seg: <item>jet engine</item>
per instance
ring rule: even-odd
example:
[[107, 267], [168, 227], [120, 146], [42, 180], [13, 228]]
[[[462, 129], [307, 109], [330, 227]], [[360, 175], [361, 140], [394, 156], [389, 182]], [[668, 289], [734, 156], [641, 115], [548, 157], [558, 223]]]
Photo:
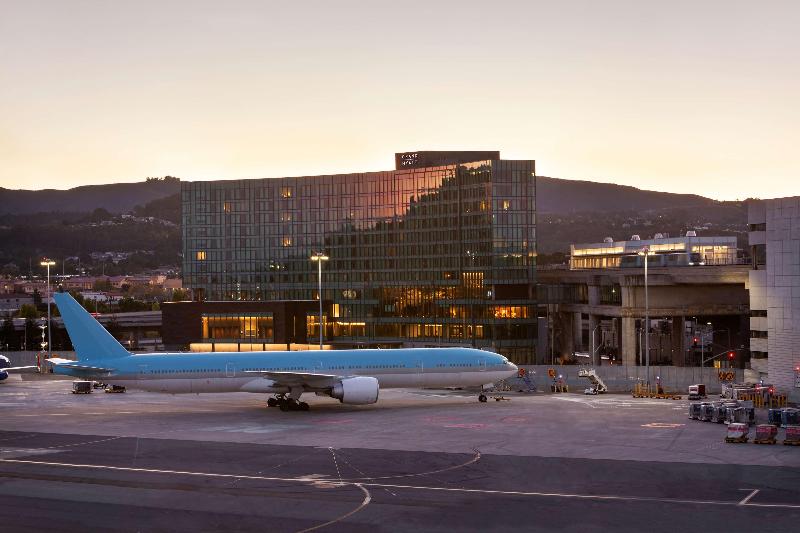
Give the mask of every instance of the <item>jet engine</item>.
[[343, 379], [332, 387], [330, 394], [331, 397], [339, 399], [341, 403], [350, 404], [371, 404], [377, 402], [379, 391], [378, 379], [371, 377], [361, 376]]

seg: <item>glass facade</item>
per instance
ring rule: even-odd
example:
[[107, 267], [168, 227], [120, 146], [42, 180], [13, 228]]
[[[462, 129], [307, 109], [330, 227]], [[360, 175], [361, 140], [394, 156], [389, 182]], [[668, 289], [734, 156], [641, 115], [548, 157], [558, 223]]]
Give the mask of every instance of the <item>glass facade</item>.
[[[195, 299], [265, 301], [318, 299], [317, 264], [309, 259], [313, 253], [323, 252], [330, 258], [322, 264], [325, 341], [343, 346], [468, 344], [491, 348], [521, 363], [533, 362], [536, 330], [535, 272], [536, 249], [535, 216], [536, 187], [534, 162], [495, 159], [431, 167], [403, 168], [392, 171], [308, 177], [182, 183], [184, 281], [195, 292]], [[319, 318], [309, 314], [306, 325], [309, 336], [319, 335]]]

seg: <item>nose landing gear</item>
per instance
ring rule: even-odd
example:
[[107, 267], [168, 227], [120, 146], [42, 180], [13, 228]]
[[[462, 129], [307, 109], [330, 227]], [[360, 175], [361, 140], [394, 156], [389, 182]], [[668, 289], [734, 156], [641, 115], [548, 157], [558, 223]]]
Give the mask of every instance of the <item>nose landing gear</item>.
[[486, 403], [488, 398], [487, 397], [485, 394], [481, 393], [478, 397], [478, 401], [482, 403]]

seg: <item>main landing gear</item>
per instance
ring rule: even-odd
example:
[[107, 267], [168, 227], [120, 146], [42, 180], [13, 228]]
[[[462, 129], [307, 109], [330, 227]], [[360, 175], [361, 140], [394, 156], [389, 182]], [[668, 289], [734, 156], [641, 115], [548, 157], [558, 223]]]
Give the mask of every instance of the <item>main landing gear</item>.
[[267, 403], [267, 407], [279, 407], [281, 411], [308, 411], [310, 407], [306, 402], [299, 401], [293, 398], [282, 395], [268, 398]]
[[488, 399], [486, 395], [482, 393], [478, 395], [478, 401], [482, 403], [486, 403]]

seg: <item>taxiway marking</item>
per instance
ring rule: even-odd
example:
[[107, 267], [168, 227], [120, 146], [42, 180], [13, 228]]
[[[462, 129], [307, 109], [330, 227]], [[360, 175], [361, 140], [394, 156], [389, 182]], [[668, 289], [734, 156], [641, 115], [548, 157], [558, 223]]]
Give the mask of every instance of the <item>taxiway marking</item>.
[[[599, 495], [532, 491], [516, 491], [485, 489], [475, 489], [451, 487], [422, 486], [348, 481], [329, 479], [326, 484], [336, 487], [355, 487], [364, 491], [365, 487], [404, 489], [409, 490], [509, 496], [520, 496], [604, 501], [641, 502], [694, 505], [739, 506], [792, 509], [800, 509], [800, 504], [766, 503], [750, 503], [749, 499], [759, 490], [757, 489], [747, 497], [740, 501], [702, 500], [613, 495]], [[0, 459], [0, 463], [46, 466], [80, 469], [104, 470], [126, 472], [178, 475], [223, 479], [238, 479], [281, 482], [312, 483], [322, 481], [317, 477], [312, 480], [308, 477], [292, 477], [256, 476], [240, 474], [212, 473], [189, 471], [112, 466], [108, 465], [79, 464], [11, 459]]]
[[[751, 499], [757, 494], [760, 492], [760, 489], [752, 489], [751, 493], [741, 500], [738, 505], [747, 505], [750, 500]], [[751, 490], [749, 489], [739, 489], [742, 490]]]

